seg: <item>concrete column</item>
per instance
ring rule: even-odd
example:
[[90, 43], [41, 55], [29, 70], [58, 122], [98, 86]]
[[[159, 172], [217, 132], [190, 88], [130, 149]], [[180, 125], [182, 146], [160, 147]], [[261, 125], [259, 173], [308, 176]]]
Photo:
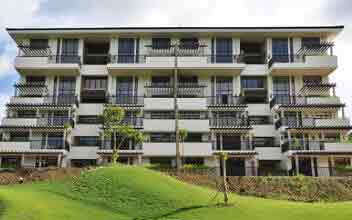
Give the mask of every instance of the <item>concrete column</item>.
[[61, 154], [58, 154], [57, 161], [57, 167], [60, 168], [61, 168], [61, 164], [62, 166], [61, 161], [62, 161]]
[[20, 162], [21, 167], [24, 167], [24, 154], [22, 154], [21, 157], [21, 164]]
[[296, 171], [296, 175], [299, 175], [299, 159], [297, 155], [295, 155], [295, 161]]
[[319, 176], [315, 173], [314, 162], [314, 157], [309, 158], [311, 159], [311, 166], [312, 172], [312, 176]]
[[138, 158], [138, 165], [142, 165], [142, 155], [138, 155], [137, 160]]

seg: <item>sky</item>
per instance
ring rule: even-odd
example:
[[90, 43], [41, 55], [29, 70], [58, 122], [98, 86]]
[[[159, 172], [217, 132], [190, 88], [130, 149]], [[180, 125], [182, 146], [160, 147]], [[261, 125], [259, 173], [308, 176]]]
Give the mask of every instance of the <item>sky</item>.
[[331, 81], [337, 83], [337, 94], [347, 106], [346, 114], [352, 117], [352, 68], [350, 56], [352, 52], [352, 0], [346, 0], [233, 0], [110, 0], [63, 0], [57, 1], [51, 0], [1, 0], [0, 15], [0, 118], [4, 116], [5, 110], [5, 105], [13, 94], [13, 85], [18, 79], [18, 75], [12, 66], [16, 55], [16, 46], [6, 32], [5, 27], [64, 27], [131, 26], [254, 26], [303, 26], [326, 25], [345, 25], [345, 29], [337, 39], [335, 43], [334, 54], [338, 56], [339, 67], [331, 76]]

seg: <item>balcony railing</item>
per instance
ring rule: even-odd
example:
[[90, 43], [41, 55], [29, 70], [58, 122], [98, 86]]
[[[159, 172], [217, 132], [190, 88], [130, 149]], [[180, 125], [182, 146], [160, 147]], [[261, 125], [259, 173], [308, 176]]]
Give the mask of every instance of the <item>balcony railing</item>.
[[20, 51], [19, 56], [24, 57], [46, 57], [51, 54], [50, 48], [49, 46], [40, 48], [33, 47], [25, 45], [19, 45], [18, 47]]
[[[204, 93], [206, 85], [205, 83], [199, 82], [178, 82], [178, 97], [204, 97]], [[147, 83], [145, 86], [146, 92], [148, 97], [173, 97], [174, 88], [173, 84], [169, 83]]]
[[211, 118], [210, 121], [210, 127], [213, 128], [238, 128], [242, 127], [249, 128], [250, 126], [248, 118], [234, 118], [228, 117], [230, 118]]
[[65, 147], [63, 137], [60, 137], [54, 138], [51, 137], [46, 140], [45, 139], [41, 140], [31, 140], [30, 143], [30, 148], [33, 149], [64, 149]]
[[128, 117], [124, 118], [121, 122], [121, 124], [126, 125], [127, 125], [137, 128], [143, 128], [143, 118], [141, 117]]
[[351, 126], [349, 120], [346, 118], [333, 118], [329, 119], [311, 118], [308, 117], [304, 118], [298, 118], [300, 119], [292, 118], [281, 118], [277, 124], [278, 127], [284, 126], [290, 128], [350, 128]]
[[222, 146], [218, 145], [216, 141], [213, 141], [212, 144], [212, 149], [215, 151], [251, 151], [253, 150], [253, 146], [250, 142], [249, 140], [245, 141], [238, 141], [231, 144], [225, 144]]
[[48, 96], [39, 96], [35, 96], [32, 92], [31, 95], [22, 96], [21, 94], [17, 94], [20, 96], [15, 96], [11, 97], [11, 99], [9, 105], [22, 105], [20, 104], [27, 105], [70, 105], [74, 104], [78, 105], [79, 101], [78, 100], [78, 96], [74, 95], [68, 95]]
[[270, 103], [270, 107], [273, 108], [274, 106], [279, 104], [284, 105], [322, 105], [320, 106], [329, 105], [339, 105], [341, 104], [339, 98], [335, 96], [299, 96], [279, 95], [275, 95], [271, 98]]
[[123, 106], [142, 106], [144, 103], [144, 97], [142, 96], [131, 96], [123, 95], [119, 95], [117, 96], [109, 96], [107, 97], [109, 105], [110, 104], [111, 104]]
[[48, 57], [48, 61], [49, 63], [60, 64], [74, 63], [81, 64], [81, 57], [77, 55], [49, 55]]
[[214, 96], [208, 97], [208, 106], [232, 106], [243, 105], [244, 103], [244, 97], [242, 96], [235, 96], [225, 95], [221, 96], [222, 95], [218, 96]]
[[107, 54], [85, 54], [83, 58], [83, 62], [84, 64], [95, 65], [104, 65], [108, 63], [110, 59], [110, 56]]
[[[119, 150], [142, 150], [142, 144], [134, 144], [133, 142], [131, 145], [129, 141], [125, 141], [122, 145], [123, 146], [120, 146]], [[100, 149], [103, 150], [110, 150], [114, 149], [114, 141], [112, 140], [103, 140], [105, 141], [101, 141], [101, 144]], [[119, 143], [119, 141], [116, 142]]]
[[63, 126], [68, 123], [71, 123], [71, 119], [67, 116], [55, 116], [53, 117], [42, 117], [38, 118], [38, 122], [37, 125], [40, 126]]
[[291, 141], [286, 140], [282, 146], [282, 152], [285, 152], [290, 150], [293, 151], [315, 150], [316, 151], [324, 150], [324, 141], [320, 140], [312, 140], [294, 139], [289, 140]]

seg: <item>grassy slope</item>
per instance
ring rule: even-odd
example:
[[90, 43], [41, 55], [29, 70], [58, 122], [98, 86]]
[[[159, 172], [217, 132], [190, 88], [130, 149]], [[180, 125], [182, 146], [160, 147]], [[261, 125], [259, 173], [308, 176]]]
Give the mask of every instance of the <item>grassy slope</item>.
[[[328, 219], [341, 220], [350, 219], [352, 215], [352, 202], [329, 204], [309, 204], [253, 198], [249, 197], [231, 196], [231, 201], [235, 205], [230, 207], [214, 207], [215, 200], [209, 203], [215, 192], [206, 189], [181, 183], [173, 179], [143, 168], [121, 167], [104, 168], [88, 172], [73, 181], [29, 184], [9, 187], [0, 187], [0, 219], [22, 219], [17, 216], [29, 216], [23, 219], [49, 220], [64, 219], [135, 219], [161, 218], [182, 219], [237, 219], [242, 220], [251, 219], [262, 220], [267, 219], [274, 220], [278, 219], [323, 220]], [[217, 199], [222, 199], [220, 194]], [[2, 211], [1, 206], [4, 206]]]

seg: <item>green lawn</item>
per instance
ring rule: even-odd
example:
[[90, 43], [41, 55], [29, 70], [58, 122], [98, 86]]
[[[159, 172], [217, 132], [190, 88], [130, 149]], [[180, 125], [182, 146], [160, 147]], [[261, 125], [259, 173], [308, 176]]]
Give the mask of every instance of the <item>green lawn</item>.
[[231, 195], [230, 201], [234, 204], [229, 207], [221, 207], [214, 205], [221, 200], [221, 194], [216, 201], [210, 201], [216, 192], [207, 189], [182, 183], [174, 179], [144, 168], [122, 167], [109, 167], [87, 172], [78, 178], [59, 182], [45, 182], [12, 186], [0, 186], [0, 220], [6, 220], [22, 219], [29, 220], [44, 220], [79, 219], [89, 220], [130, 219], [183, 219], [192, 220], [207, 219], [212, 220], [221, 219], [258, 220], [267, 219], [274, 220], [278, 219], [297, 220], [313, 219], [326, 220], [346, 220], [352, 218], [352, 202], [337, 203], [333, 204], [325, 203], [310, 204], [271, 200]]

